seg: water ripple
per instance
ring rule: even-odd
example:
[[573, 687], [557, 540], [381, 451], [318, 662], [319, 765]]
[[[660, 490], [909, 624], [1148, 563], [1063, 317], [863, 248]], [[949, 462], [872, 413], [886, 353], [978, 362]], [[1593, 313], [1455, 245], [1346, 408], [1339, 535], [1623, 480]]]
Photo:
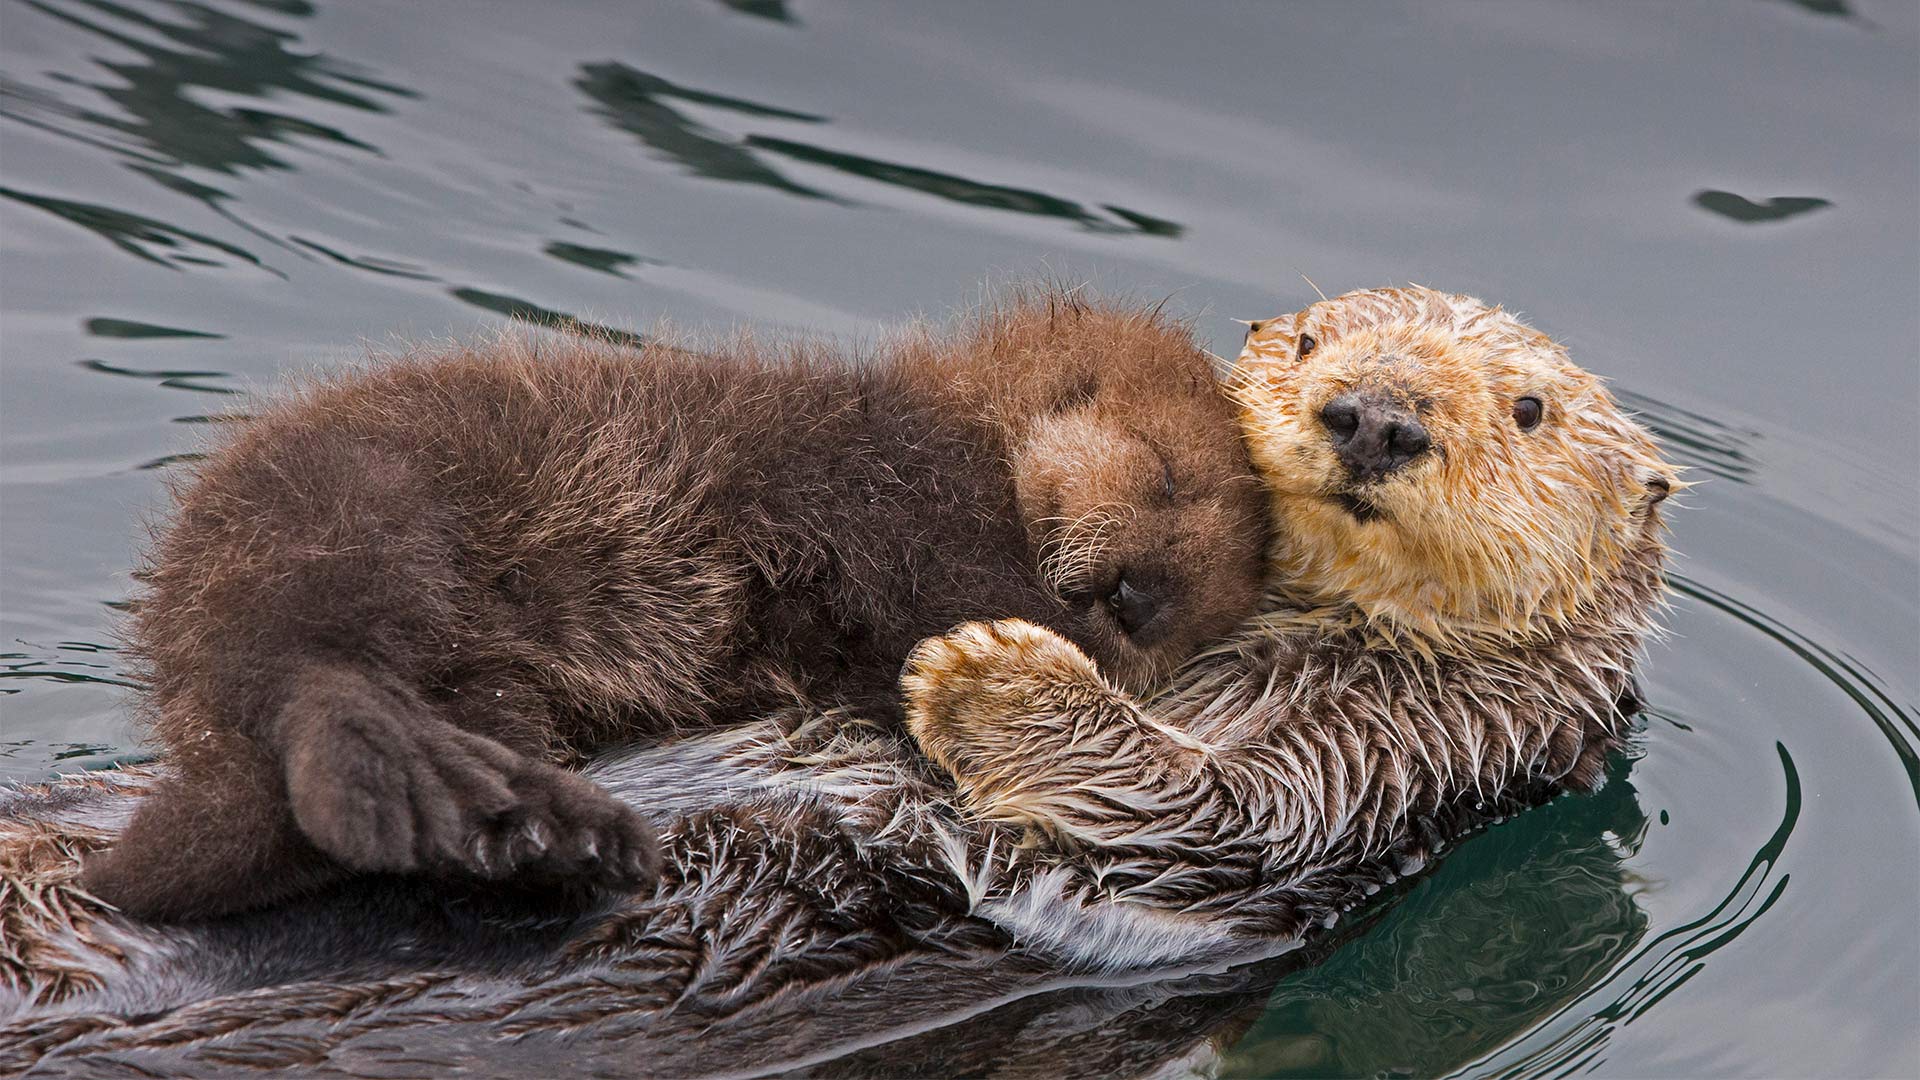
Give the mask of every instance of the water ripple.
[[[1447, 1075], [1512, 1077], [1565, 1076], [1596, 1066], [1615, 1031], [1638, 1018], [1705, 968], [1706, 958], [1748, 931], [1782, 897], [1791, 875], [1774, 873], [1802, 811], [1802, 791], [1798, 772], [1785, 746], [1775, 743], [1783, 773], [1785, 804], [1780, 822], [1718, 904], [1703, 916], [1655, 935], [1636, 948], [1606, 979], [1565, 1003], [1550, 1016], [1534, 1024], [1530, 1036], [1455, 1070]], [[1555, 1022], [1578, 1015], [1579, 1019], [1564, 1029]], [[1594, 1003], [1611, 995], [1611, 1000], [1596, 1009]]]
[[1895, 754], [1907, 776], [1916, 804], [1920, 806], [1920, 721], [1912, 709], [1896, 701], [1882, 682], [1849, 655], [1829, 649], [1742, 601], [1685, 576], [1674, 573], [1670, 582], [1676, 592], [1703, 602], [1774, 640], [1842, 691], [1869, 718]]

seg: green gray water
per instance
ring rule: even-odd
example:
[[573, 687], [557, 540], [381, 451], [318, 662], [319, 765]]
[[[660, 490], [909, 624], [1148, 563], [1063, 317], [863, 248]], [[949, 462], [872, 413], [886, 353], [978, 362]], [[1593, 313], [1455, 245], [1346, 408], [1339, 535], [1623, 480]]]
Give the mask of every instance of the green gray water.
[[771, 323], [856, 338], [904, 315], [962, 304], [986, 279], [1049, 272], [1155, 297], [1194, 313], [1218, 352], [1238, 347], [1236, 318], [1272, 315], [1334, 290], [1411, 280], [1495, 298], [1530, 315], [1621, 389], [1701, 483], [1673, 515], [1680, 577], [1667, 639], [1647, 662], [1653, 713], [1603, 793], [1561, 800], [1475, 838], [1319, 965], [1288, 975], [1224, 1059], [1230, 1075], [1912, 1075], [1920, 1071], [1920, 732], [1920, 509], [1914, 453], [1920, 377], [1920, 16], [1910, 4], [1862, 0], [1372, 5], [887, 4], [702, 0], [640, 4], [0, 1], [0, 780], [33, 778], [131, 755], [126, 666], [111, 644], [142, 517], [211, 420], [284, 376], [359, 356], [366, 340], [471, 334], [508, 316], [614, 325]]

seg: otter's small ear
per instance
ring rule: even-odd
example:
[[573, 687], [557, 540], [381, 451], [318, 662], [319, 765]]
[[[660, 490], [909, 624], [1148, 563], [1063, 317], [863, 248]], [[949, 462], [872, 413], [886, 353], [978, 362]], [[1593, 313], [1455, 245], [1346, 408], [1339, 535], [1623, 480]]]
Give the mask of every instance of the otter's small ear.
[[1659, 473], [1653, 473], [1644, 482], [1648, 497], [1647, 506], [1651, 508], [1666, 500], [1673, 492], [1675, 485], [1674, 479], [1667, 475]]
[[1256, 320], [1247, 322], [1247, 330], [1249, 336], [1260, 333], [1264, 328], [1267, 322], [1260, 320]]

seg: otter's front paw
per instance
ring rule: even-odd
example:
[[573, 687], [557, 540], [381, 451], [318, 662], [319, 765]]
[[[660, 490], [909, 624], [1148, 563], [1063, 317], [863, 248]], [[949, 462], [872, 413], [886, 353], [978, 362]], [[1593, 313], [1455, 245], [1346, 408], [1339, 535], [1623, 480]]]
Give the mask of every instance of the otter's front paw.
[[636, 812], [587, 779], [517, 753], [495, 741], [429, 717], [404, 714], [382, 702], [342, 694], [321, 716], [311, 716], [288, 732], [287, 787], [297, 825], [315, 845], [348, 867], [360, 871], [455, 874], [492, 880], [553, 881], [629, 890], [652, 878], [658, 867], [654, 832]]
[[965, 624], [943, 636], [923, 640], [909, 657], [902, 678], [908, 729], [931, 759], [965, 784], [1005, 778], [1028, 756], [1064, 746], [1072, 740], [1074, 719], [1112, 699], [1116, 693], [1100, 676], [1094, 663], [1077, 647], [1051, 630], [1017, 619]]

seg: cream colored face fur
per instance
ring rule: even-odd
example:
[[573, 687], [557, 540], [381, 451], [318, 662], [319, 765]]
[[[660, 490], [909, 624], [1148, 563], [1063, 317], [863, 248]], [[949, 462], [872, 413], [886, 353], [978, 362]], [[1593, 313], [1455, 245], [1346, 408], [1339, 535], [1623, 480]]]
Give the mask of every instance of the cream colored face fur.
[[[1276, 569], [1287, 590], [1309, 605], [1350, 604], [1382, 631], [1412, 631], [1442, 643], [1487, 636], [1530, 638], [1571, 622], [1611, 580], [1622, 559], [1643, 543], [1658, 543], [1655, 505], [1680, 484], [1645, 429], [1624, 415], [1597, 378], [1573, 364], [1561, 346], [1502, 310], [1471, 298], [1415, 287], [1358, 291], [1324, 301], [1291, 315], [1253, 323], [1236, 367], [1234, 386], [1254, 463], [1271, 487], [1278, 533]], [[1352, 481], [1338, 458], [1320, 410], [1337, 395], [1357, 390], [1386, 395], [1414, 410], [1431, 437], [1433, 449], [1399, 470], [1367, 482]], [[1537, 426], [1525, 430], [1514, 403], [1531, 396], [1543, 406]], [[1356, 500], [1372, 512], [1355, 514]]]

